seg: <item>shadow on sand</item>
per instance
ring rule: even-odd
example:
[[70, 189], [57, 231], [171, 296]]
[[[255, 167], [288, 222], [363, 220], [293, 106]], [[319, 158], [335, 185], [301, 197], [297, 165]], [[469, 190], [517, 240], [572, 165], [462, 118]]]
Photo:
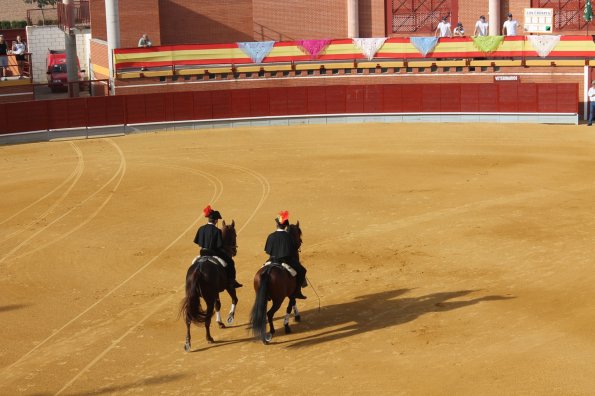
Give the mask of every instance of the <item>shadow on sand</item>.
[[308, 310], [301, 313], [302, 321], [299, 326], [301, 330], [318, 331], [333, 327], [332, 330], [324, 331], [298, 339], [292, 339], [280, 342], [274, 341], [270, 344], [280, 344], [289, 343], [288, 349], [315, 345], [389, 327], [395, 326], [412, 321], [425, 314], [435, 312], [445, 312], [466, 307], [482, 302], [508, 300], [516, 297], [493, 295], [464, 300], [448, 301], [460, 298], [477, 291], [467, 290], [435, 293], [417, 297], [396, 298], [411, 290], [409, 289], [400, 289], [356, 297], [354, 301], [324, 307], [319, 313], [317, 309]]
[[21, 309], [26, 307], [30, 305], [28, 304], [11, 304], [13, 305], [0, 306], [0, 313], [2, 312], [6, 312]]

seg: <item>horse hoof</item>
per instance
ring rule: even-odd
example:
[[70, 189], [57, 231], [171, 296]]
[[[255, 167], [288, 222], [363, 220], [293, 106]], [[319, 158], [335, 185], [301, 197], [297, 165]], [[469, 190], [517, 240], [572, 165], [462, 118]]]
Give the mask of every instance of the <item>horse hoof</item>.
[[285, 334], [291, 334], [292, 332], [291, 327], [290, 329], [289, 325], [286, 325], [284, 326], [285, 330]]
[[272, 341], [273, 335], [271, 333], [267, 333], [264, 337], [263, 339], [263, 343], [266, 345], [267, 345]]
[[296, 315], [294, 318], [295, 323], [296, 322], [300, 322], [301, 321], [301, 317], [300, 315]]
[[228, 318], [227, 319], [227, 323], [228, 325], [232, 325], [234, 320], [234, 316], [233, 314], [229, 314]]
[[214, 339], [210, 338], [211, 339], [207, 339], [207, 343], [209, 344], [213, 344], [215, 343]]
[[225, 324], [221, 322], [218, 322], [219, 328], [221, 329], [226, 328]]
[[191, 346], [190, 342], [186, 342], [184, 348], [186, 352], [190, 352]]

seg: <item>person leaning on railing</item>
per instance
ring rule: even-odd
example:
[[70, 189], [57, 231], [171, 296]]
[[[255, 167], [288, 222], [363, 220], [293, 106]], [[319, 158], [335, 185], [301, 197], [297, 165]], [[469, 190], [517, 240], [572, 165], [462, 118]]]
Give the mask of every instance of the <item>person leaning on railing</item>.
[[13, 41], [12, 52], [15, 56], [17, 62], [19, 74], [19, 79], [24, 79], [23, 72], [23, 68], [25, 60], [26, 47], [26, 43], [22, 41], [21, 37], [20, 35], [16, 37], [16, 41]]
[[6, 75], [7, 71], [8, 61], [8, 46], [5, 40], [3, 35], [0, 35], [0, 68], [2, 71], [2, 75], [1, 79], [2, 81], [6, 81], [7, 79]]

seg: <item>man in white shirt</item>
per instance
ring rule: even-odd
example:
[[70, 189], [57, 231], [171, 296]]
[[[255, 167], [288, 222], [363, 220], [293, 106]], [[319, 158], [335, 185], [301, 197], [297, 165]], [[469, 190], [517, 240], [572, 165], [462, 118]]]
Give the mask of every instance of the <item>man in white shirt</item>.
[[589, 109], [590, 109], [588, 121], [588, 126], [591, 126], [592, 124], [593, 119], [595, 111], [595, 80], [591, 82], [593, 83], [592, 84], [588, 91], [588, 95], [590, 104]]
[[485, 16], [481, 15], [475, 25], [474, 36], [487, 36], [488, 34], [488, 24], [485, 19]]
[[508, 15], [508, 20], [504, 22], [502, 31], [502, 35], [507, 36], [516, 36], [517, 34], [517, 28], [521, 28], [517, 21], [512, 19], [512, 15], [510, 12]]
[[438, 37], [452, 37], [451, 27], [451, 23], [447, 22], [447, 17], [445, 16], [441, 18], [443, 20], [439, 23], [435, 32], [435, 36]]

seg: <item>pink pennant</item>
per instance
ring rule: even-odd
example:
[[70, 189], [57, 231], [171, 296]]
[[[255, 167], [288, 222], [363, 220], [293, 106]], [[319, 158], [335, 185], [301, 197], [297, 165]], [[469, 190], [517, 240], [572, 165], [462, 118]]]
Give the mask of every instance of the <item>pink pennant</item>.
[[297, 42], [299, 47], [313, 59], [316, 59], [326, 48], [332, 41], [328, 39], [320, 39], [318, 40], [302, 40]]

